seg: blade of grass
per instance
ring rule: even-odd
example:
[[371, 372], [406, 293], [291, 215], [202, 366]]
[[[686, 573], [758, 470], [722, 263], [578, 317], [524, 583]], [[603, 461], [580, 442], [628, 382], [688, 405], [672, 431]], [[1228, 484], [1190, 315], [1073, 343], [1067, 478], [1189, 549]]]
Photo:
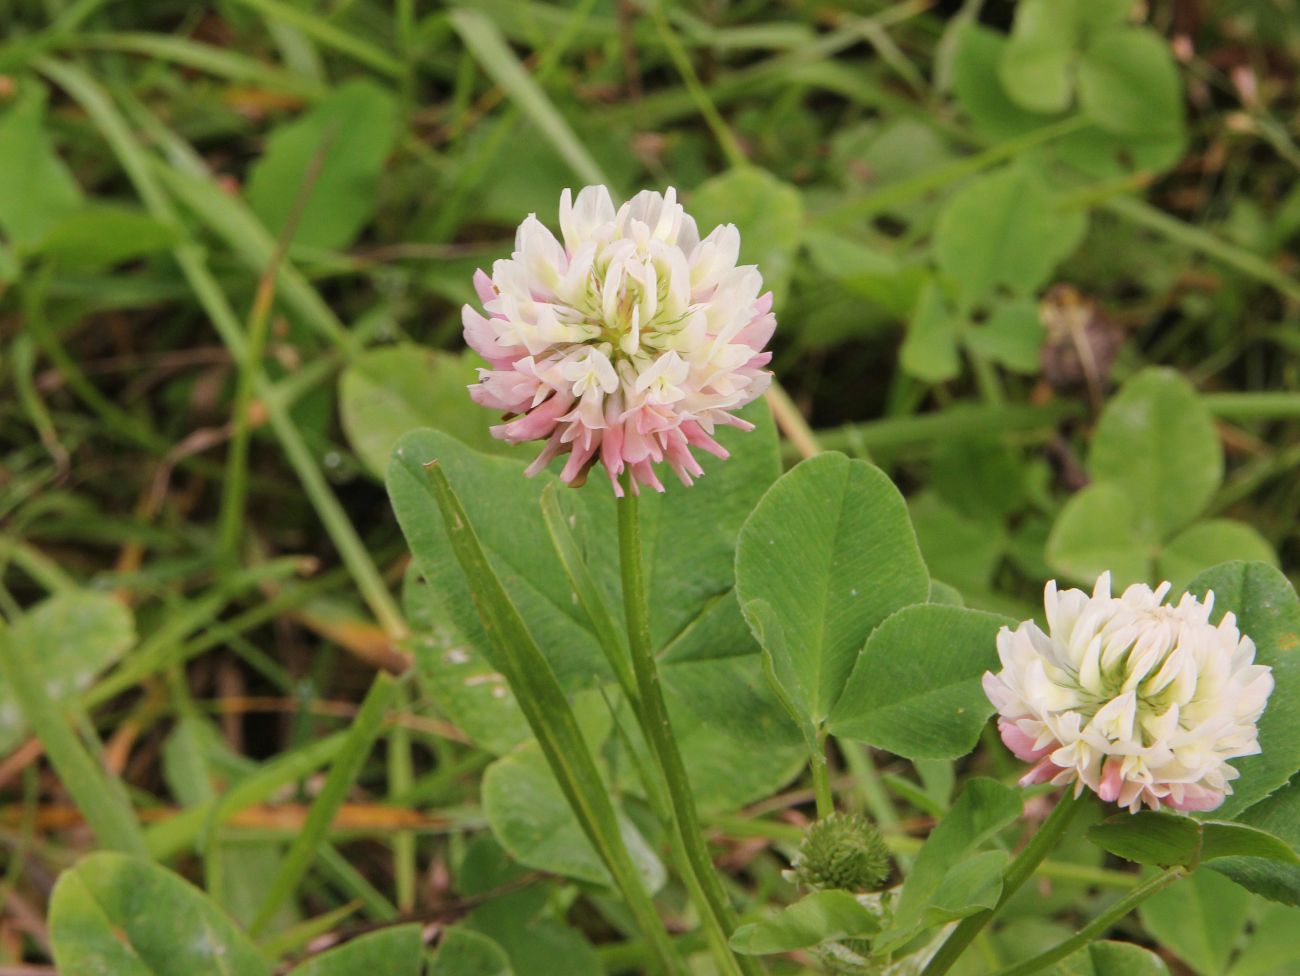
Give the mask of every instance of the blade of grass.
[[976, 153], [926, 170], [912, 177], [893, 183], [860, 197], [841, 202], [832, 210], [824, 211], [813, 218], [813, 224], [824, 228], [869, 219], [898, 204], [916, 199], [932, 191], [958, 181], [999, 163], [1017, 156], [1032, 148], [1092, 126], [1093, 122], [1085, 115], [1075, 115], [1009, 139]]
[[[204, 250], [191, 240], [166, 194], [155, 180], [154, 164], [102, 88], [78, 67], [41, 57], [34, 65], [79, 103], [103, 134], [153, 218], [177, 231], [181, 242], [172, 250], [189, 285], [232, 355], [240, 360], [247, 354], [247, 345], [242, 329], [220, 286], [207, 267]], [[290, 416], [275, 388], [261, 375], [257, 387], [273, 429], [321, 521], [380, 626], [396, 640], [408, 631], [397, 604]]]
[[1107, 200], [1102, 206], [1105, 210], [1128, 222], [1153, 230], [1169, 240], [1217, 260], [1270, 287], [1293, 301], [1300, 301], [1300, 282], [1259, 256], [1208, 231], [1180, 220], [1139, 199], [1131, 197], [1118, 197]]
[[484, 70], [519, 106], [526, 116], [580, 177], [587, 184], [608, 184], [608, 179], [559, 111], [514, 54], [495, 25], [479, 12], [460, 7], [448, 15], [450, 23]]
[[103, 848], [146, 857], [148, 853], [138, 822], [124, 793], [95, 761], [74, 732], [65, 715], [50, 697], [28, 648], [16, 645], [8, 628], [0, 622], [0, 672], [14, 692], [14, 696], [65, 788]]
[[285, 256], [277, 257], [281, 250], [275, 239], [241, 200], [223, 192], [211, 181], [182, 172], [159, 161], [151, 161], [154, 175], [179, 202], [193, 213], [234, 251], [247, 267], [273, 282], [276, 295], [349, 359], [359, 352], [355, 338], [297, 268]]
[[271, 90], [279, 91], [313, 101], [323, 97], [329, 90], [311, 79], [295, 72], [267, 64], [232, 50], [196, 41], [186, 37], [139, 32], [91, 32], [71, 35], [59, 42], [58, 48], [77, 50], [101, 50], [135, 54], [154, 60], [169, 62], [234, 82], [253, 84]]
[[249, 928], [250, 934], [257, 937], [271, 920], [282, 903], [293, 894], [315, 858], [347, 793], [353, 786], [380, 733], [386, 712], [397, 688], [397, 682], [382, 670], [377, 675], [346, 735], [346, 740], [335, 759], [320, 791], [312, 805], [302, 829], [296, 836], [278, 869]]
[[[404, 914], [409, 914], [414, 910], [416, 898], [416, 837], [411, 831], [398, 831], [393, 835], [391, 844], [397, 905]], [[398, 802], [397, 798], [410, 790], [414, 780], [411, 734], [409, 728], [399, 723], [394, 726], [388, 737], [387, 762], [389, 802]], [[402, 711], [410, 711], [412, 702], [409, 690], [403, 685], [399, 690], [399, 706]]]
[[736, 136], [718, 110], [699, 78], [684, 47], [669, 23], [661, 4], [653, 3], [650, 8], [652, 18], [663, 43], [697, 108], [711, 130], [730, 166], [737, 168], [748, 166], [748, 160]]
[[421, 480], [442, 514], [452, 548], [468, 581], [481, 621], [504, 666], [503, 671], [557, 781], [579, 823], [609, 871], [633, 915], [642, 934], [651, 944], [660, 971], [677, 972], [676, 957], [660, 918], [625, 845], [615, 809], [567, 699], [551, 667], [487, 559], [464, 508], [446, 476], [435, 460], [426, 465], [404, 461], [412, 478], [420, 479], [420, 467], [428, 474]]
[[295, 28], [325, 46], [347, 55], [381, 73], [396, 79], [402, 79], [406, 73], [405, 66], [398, 60], [371, 43], [360, 38], [310, 11], [276, 0], [235, 0], [241, 5], [256, 11], [266, 17]]
[[262, 369], [262, 361], [270, 317], [275, 298], [277, 276], [311, 194], [330, 146], [338, 135], [332, 130], [322, 140], [310, 160], [297, 189], [288, 217], [268, 263], [260, 274], [246, 331], [247, 349], [245, 359], [239, 363], [234, 397], [231, 411], [233, 432], [227, 452], [226, 471], [218, 520], [218, 545], [220, 553], [230, 566], [238, 563], [244, 532], [244, 517], [247, 499], [248, 461], [251, 437], [251, 411], [254, 389]]
[[246, 808], [266, 801], [283, 788], [304, 778], [335, 758], [347, 742], [348, 732], [338, 732], [281, 755], [239, 780], [220, 797], [188, 808], [175, 816], [149, 827], [145, 832], [145, 842], [154, 859], [165, 860], [189, 848], [195, 847], [204, 834], [217, 829], [234, 814]]

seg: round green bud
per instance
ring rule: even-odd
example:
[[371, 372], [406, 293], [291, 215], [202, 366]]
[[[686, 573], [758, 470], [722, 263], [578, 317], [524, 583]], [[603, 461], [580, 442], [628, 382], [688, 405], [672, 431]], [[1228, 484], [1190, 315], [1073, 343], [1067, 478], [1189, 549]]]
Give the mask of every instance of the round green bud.
[[889, 875], [891, 867], [888, 849], [878, 829], [867, 818], [854, 814], [833, 814], [814, 823], [807, 831], [792, 865], [796, 881], [813, 890], [840, 889], [857, 892], [876, 890]]

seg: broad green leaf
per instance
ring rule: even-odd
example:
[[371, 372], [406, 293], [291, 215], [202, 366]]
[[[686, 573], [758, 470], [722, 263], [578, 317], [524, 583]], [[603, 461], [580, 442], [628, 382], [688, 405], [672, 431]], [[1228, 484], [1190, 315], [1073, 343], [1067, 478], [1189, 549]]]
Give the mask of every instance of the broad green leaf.
[[405, 643], [413, 656], [419, 677], [439, 711], [472, 739], [475, 744], [497, 755], [504, 754], [531, 737], [531, 732], [503, 675], [487, 660], [480, 645], [466, 638], [456, 627], [416, 567], [412, 566], [406, 576], [403, 592], [404, 615], [413, 633]]
[[423, 943], [420, 925], [409, 924], [390, 927], [362, 936], [312, 958], [291, 970], [291, 976], [357, 976], [364, 973], [379, 976], [420, 976], [423, 960]]
[[937, 900], [941, 901], [940, 891], [950, 871], [977, 851], [979, 847], [1018, 818], [1022, 811], [1021, 793], [990, 779], [977, 777], [969, 780], [949, 812], [934, 829], [924, 843], [902, 890], [889, 931], [881, 937], [889, 946], [898, 946], [909, 940], [923, 921], [926, 910]]
[[297, 220], [293, 243], [329, 251], [347, 247], [373, 215], [381, 175], [398, 130], [398, 107], [393, 94], [370, 80], [356, 79], [344, 82], [298, 118], [277, 128], [268, 139], [265, 151], [252, 168], [245, 195], [253, 211], [277, 240], [290, 220]]
[[56, 223], [79, 208], [82, 202], [82, 192], [69, 170], [57, 154], [45, 130], [45, 89], [33, 88], [0, 116], [0, 173], [6, 174], [0, 182], [0, 229], [18, 247], [36, 244]]
[[1186, 130], [1167, 133], [1139, 133], [1120, 135], [1093, 125], [1067, 134], [1052, 144], [1053, 153], [1069, 166], [1094, 179], [1101, 180], [1137, 173], [1158, 173], [1174, 165], [1183, 155], [1187, 142]]
[[89, 855], [61, 875], [52, 894], [49, 923], [54, 959], [61, 973], [112, 976], [270, 976], [270, 969], [257, 948], [201, 891], [159, 865], [115, 853], [100, 852]]
[[957, 33], [953, 69], [953, 87], [959, 105], [978, 130], [991, 139], [999, 141], [1009, 139], [1050, 123], [1053, 116], [1027, 110], [1010, 98], [998, 74], [1003, 54], [1009, 42], [1005, 35], [979, 24], [964, 24]]
[[514, 976], [508, 956], [500, 946], [487, 936], [461, 926], [453, 926], [444, 931], [438, 950], [430, 967], [429, 976]]
[[[413, 516], [431, 516], [430, 503], [438, 513], [457, 563], [469, 584], [483, 628], [490, 632], [495, 661], [512, 687], [542, 753], [568, 804], [622, 895], [655, 957], [662, 963], [671, 953], [658, 915], [624, 841], [616, 811], [574, 713], [557, 676], [497, 573], [437, 455], [425, 455], [420, 430], [402, 440], [394, 453], [389, 474], [390, 493], [417, 560], [423, 563], [430, 551], [416, 541]], [[426, 562], [421, 566], [427, 577], [430, 567]]]
[[690, 199], [690, 212], [699, 225], [701, 238], [719, 224], [734, 223], [741, 233], [741, 261], [757, 265], [763, 275], [765, 290], [773, 290], [775, 306], [779, 310], [785, 299], [795, 256], [801, 241], [804, 210], [799, 190], [756, 167], [744, 167], [718, 175], [700, 185]]
[[[1200, 597], [1212, 590], [1216, 596], [1212, 620], [1218, 621], [1226, 611], [1235, 613], [1238, 629], [1256, 643], [1256, 663], [1271, 667], [1275, 685], [1259, 724], [1260, 754], [1231, 760], [1241, 776], [1233, 782], [1233, 793], [1213, 815], [1217, 818], [1233, 818], [1287, 783], [1300, 769], [1300, 600], [1285, 575], [1267, 564], [1235, 562], [1220, 566], [1197, 577], [1187, 589]], [[1300, 835], [1282, 834], [1293, 846], [1300, 842]]]
[[736, 555], [737, 592], [743, 607], [761, 603], [760, 638], [772, 654], [776, 677], [793, 703], [814, 726], [828, 718], [867, 636], [893, 610], [928, 599], [929, 581], [902, 498], [888, 477], [870, 464], [829, 452], [803, 462], [775, 483], [742, 527]]
[[1261, 858], [1292, 864], [1300, 864], [1300, 856], [1284, 841], [1262, 829], [1227, 821], [1207, 821], [1165, 812], [1143, 811], [1136, 814], [1122, 814], [1095, 825], [1088, 830], [1088, 838], [1108, 852], [1137, 863], [1167, 866], [1189, 866], [1223, 857], [1242, 857]]
[[352, 360], [341, 375], [339, 383], [339, 408], [342, 425], [349, 443], [371, 473], [382, 479], [394, 447], [402, 435], [417, 428], [430, 427], [446, 432], [480, 451], [520, 456], [536, 453], [528, 447], [514, 450], [490, 435], [488, 428], [498, 418], [470, 400], [466, 387], [477, 381], [478, 359], [405, 343], [371, 349]]
[[168, 250], [178, 243], [179, 237], [176, 231], [140, 211], [113, 205], [97, 205], [79, 210], [53, 223], [32, 250], [62, 264], [79, 268], [102, 269], [133, 259]]
[[[1290, 906], [1300, 906], [1300, 867], [1258, 858], [1230, 858], [1215, 861], [1212, 867], [1251, 891]], [[1300, 850], [1300, 774], [1289, 784], [1248, 809], [1239, 816], [1241, 821], [1268, 831], [1284, 840], [1295, 849]]]
[[1007, 619], [970, 609], [923, 603], [900, 610], [885, 620], [872, 632], [831, 715], [829, 726], [834, 735], [860, 740], [907, 758], [956, 758], [972, 751], [993, 708], [980, 686], [983, 673], [998, 666], [996, 635]]
[[1039, 357], [1045, 334], [1040, 318], [1037, 303], [1026, 297], [997, 304], [982, 324], [968, 328], [964, 334], [964, 341], [968, 347], [1016, 372], [1033, 375], [1040, 371]]
[[[640, 505], [649, 581], [652, 633], [670, 714], [678, 733], [691, 739], [683, 757], [705, 805], [736, 806], [772, 792], [793, 776], [799, 737], [761, 678], [757, 648], [732, 593], [736, 536], [746, 515], [779, 473], [775, 431], [768, 411], [759, 403], [744, 413], [758, 428], [749, 433], [726, 429], [718, 435], [731, 454], [730, 460], [703, 459], [706, 477], [691, 489], [671, 483], [663, 496], [646, 493]], [[430, 431], [407, 436], [414, 458], [437, 459], [463, 499], [493, 563], [568, 692], [609, 679], [607, 664], [557, 559], [539, 510], [541, 489], [555, 483], [609, 607], [621, 607], [612, 493], [599, 471], [580, 491], [560, 485], [550, 473], [527, 480], [520, 462], [478, 454], [450, 436]], [[448, 545], [440, 517], [414, 489], [421, 486], [402, 472], [400, 481], [390, 473], [390, 493], [426, 583], [407, 585], [408, 613], [418, 604], [412, 647], [434, 695], [478, 743], [502, 753], [523, 739], [524, 726], [517, 713]], [[736, 763], [757, 748], [772, 758], [771, 764]]]
[[[98, 674], [118, 660], [136, 640], [131, 612], [121, 603], [106, 594], [78, 589], [57, 594], [39, 603], [13, 624], [9, 639], [30, 649], [30, 658], [41, 670], [50, 697], [57, 703], [66, 702], [92, 685]], [[0, 684], [0, 753], [6, 753], [28, 731], [21, 707], [7, 684]]]
[[1023, 0], [1017, 7], [1013, 30], [999, 60], [998, 76], [1011, 99], [1026, 110], [1050, 114], [1064, 111], [1072, 101], [1074, 79], [1072, 72], [1078, 41], [1078, 27], [1071, 0]]
[[[537, 744], [531, 741], [508, 755], [498, 759], [489, 766], [482, 780], [482, 804], [492, 830], [505, 850], [520, 863], [545, 871], [599, 884], [611, 884], [610, 876], [570, 809]], [[620, 817], [623, 838], [648, 888], [653, 892], [663, 886], [666, 878], [662, 864], [632, 824]]]
[[997, 903], [1003, 890], [1003, 872], [1010, 858], [1006, 851], [992, 850], [978, 853], [956, 863], [945, 875], [937, 891], [924, 913], [926, 924], [934, 924], [966, 917], [979, 911], [993, 908]]
[[933, 384], [955, 378], [960, 371], [957, 347], [958, 322], [957, 315], [944, 299], [941, 287], [931, 278], [921, 289], [908, 322], [906, 334], [900, 350], [900, 364], [904, 372]]
[[868, 937], [879, 931], [880, 923], [876, 915], [847, 891], [827, 890], [814, 893], [787, 907], [774, 917], [738, 926], [730, 940], [730, 945], [736, 952], [746, 955], [759, 955], [788, 952], [821, 944], [825, 942]]
[[1152, 952], [1136, 944], [1108, 941], [1100, 941], [1091, 944], [1045, 972], [1049, 976], [1168, 976], [1169, 971], [1164, 961]]
[[[598, 956], [584, 937], [552, 915], [555, 906], [565, 902], [568, 895], [549, 882], [521, 884], [528, 871], [508, 859], [489, 833], [481, 833], [471, 841], [456, 876], [456, 890], [478, 903], [461, 924], [467, 933], [487, 939], [505, 953], [510, 968], [505, 976], [550, 976], [558, 972], [570, 976], [600, 976], [604, 971]], [[471, 956], [467, 948], [458, 955], [467, 955], [470, 961], [483, 960], [484, 976], [495, 976], [501, 970], [486, 965], [498, 958], [476, 945]], [[468, 975], [479, 976], [478, 970], [470, 969]], [[455, 970], [448, 976], [463, 976]]]
[[1240, 939], [1249, 916], [1250, 895], [1214, 871], [1196, 871], [1177, 883], [1149, 898], [1139, 909], [1139, 916], [1147, 931], [1200, 976], [1223, 976], [1233, 950]]
[[1135, 506], [1123, 489], [1112, 482], [1097, 482], [1085, 488], [1069, 498], [1052, 528], [1046, 546], [1046, 559], [1051, 566], [1071, 580], [1089, 587], [1102, 572], [1110, 571], [1117, 590], [1133, 582], [1149, 581], [1151, 574], [1150, 548], [1154, 542], [1138, 530]]
[[933, 250], [940, 270], [956, 282], [963, 306], [967, 308], [989, 299], [1000, 287], [1020, 296], [1032, 293], [1047, 282], [1058, 263], [1070, 255], [1080, 243], [1088, 224], [1085, 212], [1077, 208], [1063, 208], [1040, 176], [1029, 164], [1015, 164], [974, 179], [950, 198], [937, 222]]
[[1195, 523], [1178, 534], [1161, 548], [1156, 560], [1156, 578], [1170, 581], [1175, 591], [1182, 589], [1197, 575], [1221, 564], [1234, 561], [1259, 562], [1277, 566], [1277, 556], [1272, 547], [1255, 528], [1245, 523], [1226, 519], [1211, 519]]
[[1088, 458], [1088, 469], [1094, 480], [1109, 482], [1121, 488], [1135, 509], [1135, 530], [1142, 539], [1160, 540], [1189, 523], [1204, 510], [1223, 476], [1223, 451], [1213, 419], [1189, 382], [1172, 369], [1148, 368], [1130, 378], [1104, 408], [1094, 434]]
[[1148, 28], [1120, 27], [1096, 35], [1084, 51], [1078, 68], [1078, 84], [1082, 108], [1105, 130], [1122, 135], [1171, 136], [1181, 133], [1183, 124], [1182, 84], [1168, 44], [1164, 38]]

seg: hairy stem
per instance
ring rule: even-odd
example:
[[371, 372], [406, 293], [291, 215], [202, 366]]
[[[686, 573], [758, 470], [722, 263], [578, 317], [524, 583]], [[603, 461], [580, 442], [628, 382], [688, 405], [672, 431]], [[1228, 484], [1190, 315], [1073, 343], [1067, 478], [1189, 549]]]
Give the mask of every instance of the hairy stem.
[[1178, 866], [1169, 869], [1153, 877], [1118, 901], [1073, 936], [1051, 948], [1025, 961], [997, 971], [993, 976], [1025, 976], [1042, 971], [1071, 955], [1108, 931], [1111, 927], [1145, 900], [1185, 876], [1188, 872], [1184, 867]]
[[722, 942], [718, 954], [727, 972], [760, 973], [756, 961], [737, 956], [724, 946], [737, 923], [706, 846], [688, 777], [670, 725], [651, 640], [637, 498], [631, 491], [631, 478], [624, 476], [625, 493], [618, 503], [619, 552], [630, 656], [641, 706], [639, 713], [647, 743], [665, 781], [680, 846], [696, 884], [703, 895], [702, 915], [715, 940], [720, 936]]
[[1073, 790], [1068, 789], [1052, 812], [1024, 849], [1009, 866], [1004, 877], [1002, 892], [995, 907], [967, 917], [958, 925], [922, 972], [922, 976], [940, 976], [948, 972], [969, 945], [1033, 873], [1046, 856], [1061, 840], [1082, 803]]

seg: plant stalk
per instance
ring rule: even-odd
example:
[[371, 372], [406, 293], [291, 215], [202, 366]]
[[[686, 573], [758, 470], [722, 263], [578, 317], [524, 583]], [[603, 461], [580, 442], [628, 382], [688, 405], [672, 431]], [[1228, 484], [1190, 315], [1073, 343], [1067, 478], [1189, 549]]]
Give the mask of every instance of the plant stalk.
[[1156, 875], [1118, 901], [1073, 936], [1032, 958], [997, 971], [993, 976], [1025, 976], [1040, 972], [1084, 947], [1103, 934], [1145, 900], [1185, 876], [1189, 872], [1183, 866], [1176, 866]]
[[1059, 843], [1082, 804], [1072, 788], [1067, 790], [1055, 808], [1021, 853], [1012, 862], [1005, 873], [1002, 892], [994, 908], [967, 917], [960, 922], [922, 972], [921, 976], [943, 976], [955, 963], [964, 951], [1033, 873], [1051, 850]]
[[[637, 497], [632, 491], [631, 476], [623, 476], [624, 496], [618, 500], [618, 528], [621, 575], [631, 661], [641, 706], [639, 712], [648, 745], [666, 784], [679, 842], [695, 881], [704, 897], [700, 908], [708, 926], [729, 940], [737, 922], [708, 851], [687, 774], [671, 728], [651, 640]], [[725, 949], [719, 952], [729, 971], [755, 976], [761, 972], [756, 961]]]

